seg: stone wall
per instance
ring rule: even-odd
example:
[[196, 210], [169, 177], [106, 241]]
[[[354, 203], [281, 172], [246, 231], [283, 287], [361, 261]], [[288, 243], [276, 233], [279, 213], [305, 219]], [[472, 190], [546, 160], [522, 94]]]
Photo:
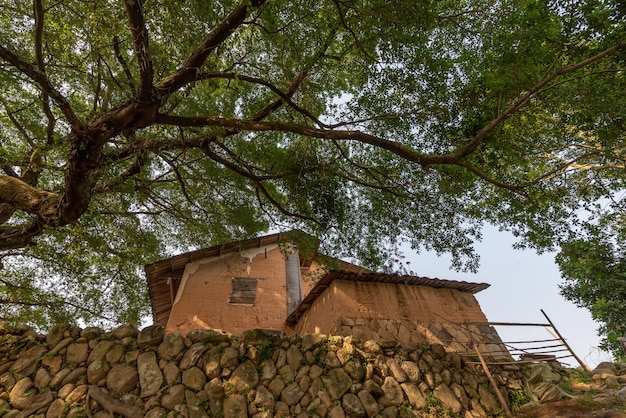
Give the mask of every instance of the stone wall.
[[[355, 337], [328, 336], [320, 334], [287, 337], [274, 331], [251, 330], [238, 337], [215, 330], [193, 330], [184, 337], [178, 334], [165, 334], [163, 327], [152, 326], [140, 331], [129, 325], [123, 325], [108, 333], [98, 328], [81, 328], [58, 324], [45, 337], [26, 327], [15, 328], [0, 324], [0, 416], [7, 418], [22, 417], [111, 417], [111, 413], [128, 417], [307, 417], [419, 417], [429, 413], [467, 418], [499, 415], [501, 407], [485, 375], [479, 367], [465, 364], [458, 354], [446, 351], [442, 345], [420, 344], [410, 349], [391, 343], [380, 343], [373, 340], [362, 342]], [[492, 370], [504, 396], [508, 390], [522, 388], [521, 373], [513, 367], [508, 370]]]
[[385, 342], [393, 341], [405, 347], [412, 347], [422, 344], [439, 344], [444, 346], [447, 351], [451, 351], [461, 354], [474, 351], [473, 344], [477, 344], [478, 348], [483, 355], [492, 359], [505, 360], [513, 360], [494, 327], [485, 324], [429, 323], [423, 323], [406, 320], [394, 320], [351, 318], [342, 317], [331, 330], [329, 334], [347, 336], [354, 336], [363, 341], [374, 340]]

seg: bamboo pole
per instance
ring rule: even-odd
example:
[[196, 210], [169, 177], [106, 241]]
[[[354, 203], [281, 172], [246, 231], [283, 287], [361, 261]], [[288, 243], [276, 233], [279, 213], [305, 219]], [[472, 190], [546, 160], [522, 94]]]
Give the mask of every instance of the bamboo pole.
[[499, 401], [507, 416], [511, 416], [511, 411], [507, 403], [499, 389], [498, 386], [490, 372], [490, 371], [484, 360], [483, 356], [481, 354], [477, 344], [473, 343], [476, 354], [477, 354], [483, 369], [485, 372], [497, 396]]
[[500, 326], [549, 326], [549, 324], [537, 323], [522, 323], [500, 322], [465, 322], [462, 324], [467, 325], [479, 325]]
[[588, 372], [590, 372], [590, 370], [588, 366], [576, 355], [569, 345], [565, 340], [553, 323], [543, 309], [541, 309], [541, 311], [544, 316], [547, 320], [552, 328], [561, 340], [565, 346], [572, 354], [572, 355], [582, 367], [582, 368]]

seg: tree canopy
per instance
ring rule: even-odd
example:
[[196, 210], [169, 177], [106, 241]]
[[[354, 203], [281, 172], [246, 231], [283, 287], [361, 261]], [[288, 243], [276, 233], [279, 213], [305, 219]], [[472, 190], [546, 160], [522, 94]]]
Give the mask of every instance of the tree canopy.
[[0, 7], [0, 246], [3, 268], [0, 272], [0, 317], [42, 323], [70, 318], [86, 321], [137, 321], [146, 311], [146, 289], [138, 268], [176, 251], [248, 237], [264, 230], [298, 228], [319, 237], [328, 253], [352, 257], [372, 268], [384, 262], [403, 240], [414, 248], [452, 253], [454, 267], [474, 269], [479, 261], [471, 248], [486, 221], [516, 233], [522, 245], [551, 249], [568, 238], [602, 199], [614, 198], [617, 191], [624, 189], [626, 6], [619, 0], [546, 1], [538, 0], [332, 0], [150, 1], [4, 0]]

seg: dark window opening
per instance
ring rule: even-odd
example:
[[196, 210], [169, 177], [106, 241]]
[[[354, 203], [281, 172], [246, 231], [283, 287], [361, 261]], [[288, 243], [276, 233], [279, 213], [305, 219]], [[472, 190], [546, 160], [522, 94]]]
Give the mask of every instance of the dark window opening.
[[231, 294], [229, 298], [229, 303], [234, 304], [255, 304], [257, 283], [257, 279], [243, 278], [232, 278], [232, 290]]

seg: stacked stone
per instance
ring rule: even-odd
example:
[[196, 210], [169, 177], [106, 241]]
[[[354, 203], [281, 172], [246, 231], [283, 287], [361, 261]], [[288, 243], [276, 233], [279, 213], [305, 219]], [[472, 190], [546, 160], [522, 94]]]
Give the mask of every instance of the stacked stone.
[[614, 363], [608, 362], [600, 362], [592, 372], [592, 378], [595, 384], [599, 387], [605, 386], [610, 389], [618, 389], [624, 384], [626, 384], [626, 370], [618, 368]]
[[471, 350], [475, 341], [480, 341], [479, 346], [480, 351], [503, 360], [511, 360], [509, 353], [494, 328], [487, 325], [471, 325], [447, 323], [432, 324], [428, 323], [421, 323], [407, 320], [350, 318], [343, 317], [338, 321], [338, 325], [331, 332], [339, 335], [354, 336], [362, 340], [395, 341], [407, 348], [421, 344], [445, 344], [449, 350], [460, 352]]
[[474, 367], [465, 367], [457, 354], [448, 352], [440, 345], [423, 345], [411, 350], [370, 340], [363, 343], [352, 337], [335, 337], [318, 334], [287, 337], [274, 331], [252, 330], [239, 337], [214, 330], [196, 330], [183, 337], [178, 334], [165, 334], [162, 327], [152, 326], [140, 331], [130, 325], [123, 325], [108, 333], [96, 327], [82, 329], [65, 324], [55, 326], [45, 338], [28, 328], [14, 328], [0, 325], [0, 416], [7, 418], [22, 417], [110, 417], [112, 413], [128, 417], [205, 417], [210, 416], [237, 417], [401, 417], [422, 416], [426, 413], [447, 413], [466, 418], [499, 415], [501, 408], [482, 371]]

